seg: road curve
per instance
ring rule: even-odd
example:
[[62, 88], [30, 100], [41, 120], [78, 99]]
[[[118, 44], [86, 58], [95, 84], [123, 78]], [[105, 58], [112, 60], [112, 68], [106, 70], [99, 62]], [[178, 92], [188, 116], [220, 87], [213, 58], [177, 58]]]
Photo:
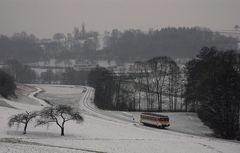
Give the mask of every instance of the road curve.
[[38, 87], [33, 87], [37, 90], [33, 92], [28, 95], [28, 96], [36, 101], [41, 104], [41, 106], [45, 107], [49, 107], [50, 105], [43, 100], [39, 98], [36, 97], [37, 94], [43, 91], [44, 90]]
[[127, 115], [126, 115], [127, 113], [120, 112], [116, 112], [114, 113], [110, 111], [107, 111], [99, 109], [95, 106], [93, 102], [94, 96], [94, 88], [88, 87], [84, 87], [84, 91], [83, 89], [84, 94], [81, 100], [80, 101], [80, 110], [82, 110], [82, 112], [88, 115], [94, 116], [106, 120], [114, 122], [122, 123], [124, 124], [135, 123], [134, 119], [133, 121], [133, 117], [131, 114]]

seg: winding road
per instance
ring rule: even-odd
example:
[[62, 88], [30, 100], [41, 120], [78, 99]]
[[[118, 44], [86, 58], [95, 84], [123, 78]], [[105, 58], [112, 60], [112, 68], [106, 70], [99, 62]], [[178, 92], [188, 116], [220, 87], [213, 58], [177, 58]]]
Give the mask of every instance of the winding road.
[[102, 119], [110, 121], [115, 122], [126, 124], [136, 124], [135, 120], [134, 119], [132, 114], [125, 112], [115, 112], [107, 111], [99, 109], [95, 106], [93, 102], [94, 96], [94, 89], [90, 87], [84, 87], [84, 88], [83, 92], [85, 93], [80, 101], [80, 110], [82, 110], [82, 112], [88, 115], [90, 115], [96, 117], [102, 118]]

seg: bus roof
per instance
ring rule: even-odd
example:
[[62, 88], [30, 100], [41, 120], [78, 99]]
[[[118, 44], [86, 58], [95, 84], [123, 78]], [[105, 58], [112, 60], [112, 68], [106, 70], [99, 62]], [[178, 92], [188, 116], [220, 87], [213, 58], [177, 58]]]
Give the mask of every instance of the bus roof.
[[151, 116], [160, 117], [168, 118], [168, 116], [159, 114], [157, 113], [143, 113], [140, 115], [147, 115]]

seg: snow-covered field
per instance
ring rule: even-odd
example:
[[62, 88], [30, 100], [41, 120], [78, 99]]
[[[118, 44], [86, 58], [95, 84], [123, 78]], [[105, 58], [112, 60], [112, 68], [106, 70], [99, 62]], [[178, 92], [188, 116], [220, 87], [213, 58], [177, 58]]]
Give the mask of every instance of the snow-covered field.
[[[20, 100], [21, 106], [18, 110], [16, 109], [4, 107], [0, 107], [0, 117], [1, 121], [0, 128], [0, 153], [6, 152], [13, 153], [11, 152], [22, 153], [27, 152], [31, 153], [46, 152], [75, 152], [98, 152], [121, 153], [205, 153], [237, 153], [240, 149], [240, 143], [234, 141], [230, 141], [207, 137], [197, 136], [175, 132], [168, 130], [163, 130], [150, 127], [146, 127], [138, 124], [138, 119], [139, 113], [133, 113], [135, 120], [131, 120], [132, 116], [132, 113], [116, 112], [106, 112], [96, 109], [91, 102], [92, 100], [92, 91], [90, 87], [85, 93], [82, 87], [68, 86], [44, 85], [38, 86], [46, 92], [39, 95], [45, 98], [50, 98], [47, 100], [55, 100], [55, 103], [67, 103], [71, 101], [71, 104], [75, 104], [75, 107], [79, 107], [84, 118], [84, 122], [80, 124], [71, 121], [66, 123], [65, 132], [65, 137], [60, 136], [60, 130], [55, 124], [48, 127], [40, 127], [34, 128], [34, 123], [31, 124], [28, 129], [28, 134], [22, 136], [22, 127], [18, 127], [10, 129], [7, 125], [8, 118], [13, 114], [27, 110], [39, 109], [43, 106], [23, 103]], [[190, 114], [180, 115], [182, 114], [167, 114], [172, 118], [177, 118], [176, 120], [172, 120], [173, 129], [185, 124], [196, 123], [192, 126], [199, 129], [199, 131], [207, 129], [202, 129], [198, 125], [199, 120], [195, 120], [194, 115]], [[177, 121], [182, 118], [186, 118], [180, 123]], [[19, 107], [12, 102], [11, 105]], [[25, 109], [22, 109], [23, 104]], [[69, 97], [71, 100], [67, 100]]]
[[79, 106], [79, 100], [81, 99], [83, 87], [79, 86], [73, 86], [67, 85], [69, 86], [59, 85], [36, 85], [39, 87], [45, 91], [47, 91], [42, 93], [41, 93], [36, 96], [40, 98], [48, 101], [53, 104], [62, 104], [69, 105], [73, 107], [78, 108]]
[[[204, 136], [209, 136], [213, 135], [213, 131], [203, 124], [199, 118], [198, 118], [196, 113], [192, 113], [188, 112], [189, 113], [179, 112], [172, 112], [168, 113], [164, 112], [165, 113], [161, 113], [161, 114], [169, 116], [170, 120], [170, 124], [171, 126], [166, 129], [169, 130], [184, 133], [195, 135]], [[132, 113], [135, 119], [135, 120], [139, 121], [140, 117], [140, 113], [136, 112], [134, 112]]]

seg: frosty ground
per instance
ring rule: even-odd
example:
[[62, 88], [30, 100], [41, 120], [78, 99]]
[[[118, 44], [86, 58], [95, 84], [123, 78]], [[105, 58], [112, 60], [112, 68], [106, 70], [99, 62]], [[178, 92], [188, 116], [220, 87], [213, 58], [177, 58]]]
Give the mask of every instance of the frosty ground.
[[[5, 152], [15, 152], [20, 153], [27, 152], [31, 153], [46, 152], [88, 152], [131, 153], [237, 153], [240, 149], [240, 143], [233, 141], [229, 141], [206, 136], [211, 134], [211, 130], [201, 123], [195, 114], [187, 113], [168, 113], [171, 121], [171, 126], [165, 130], [143, 126], [138, 122], [140, 113], [119, 112], [105, 111], [99, 110], [92, 104], [93, 96], [93, 89], [88, 87], [76, 86], [48, 85], [30, 85], [21, 87], [18, 99], [7, 100], [0, 98], [0, 118], [1, 122], [0, 127], [0, 153]], [[11, 115], [28, 110], [38, 110], [49, 104], [33, 97], [33, 92], [39, 92], [36, 87], [42, 88], [44, 92], [37, 94], [38, 97], [55, 104], [67, 104], [79, 109], [84, 117], [84, 121], [81, 125], [74, 122], [67, 122], [65, 130], [66, 137], [60, 136], [60, 129], [54, 124], [48, 127], [39, 127], [35, 128], [33, 122], [29, 127], [28, 134], [22, 136], [22, 127], [10, 128], [7, 125], [8, 120]]]

